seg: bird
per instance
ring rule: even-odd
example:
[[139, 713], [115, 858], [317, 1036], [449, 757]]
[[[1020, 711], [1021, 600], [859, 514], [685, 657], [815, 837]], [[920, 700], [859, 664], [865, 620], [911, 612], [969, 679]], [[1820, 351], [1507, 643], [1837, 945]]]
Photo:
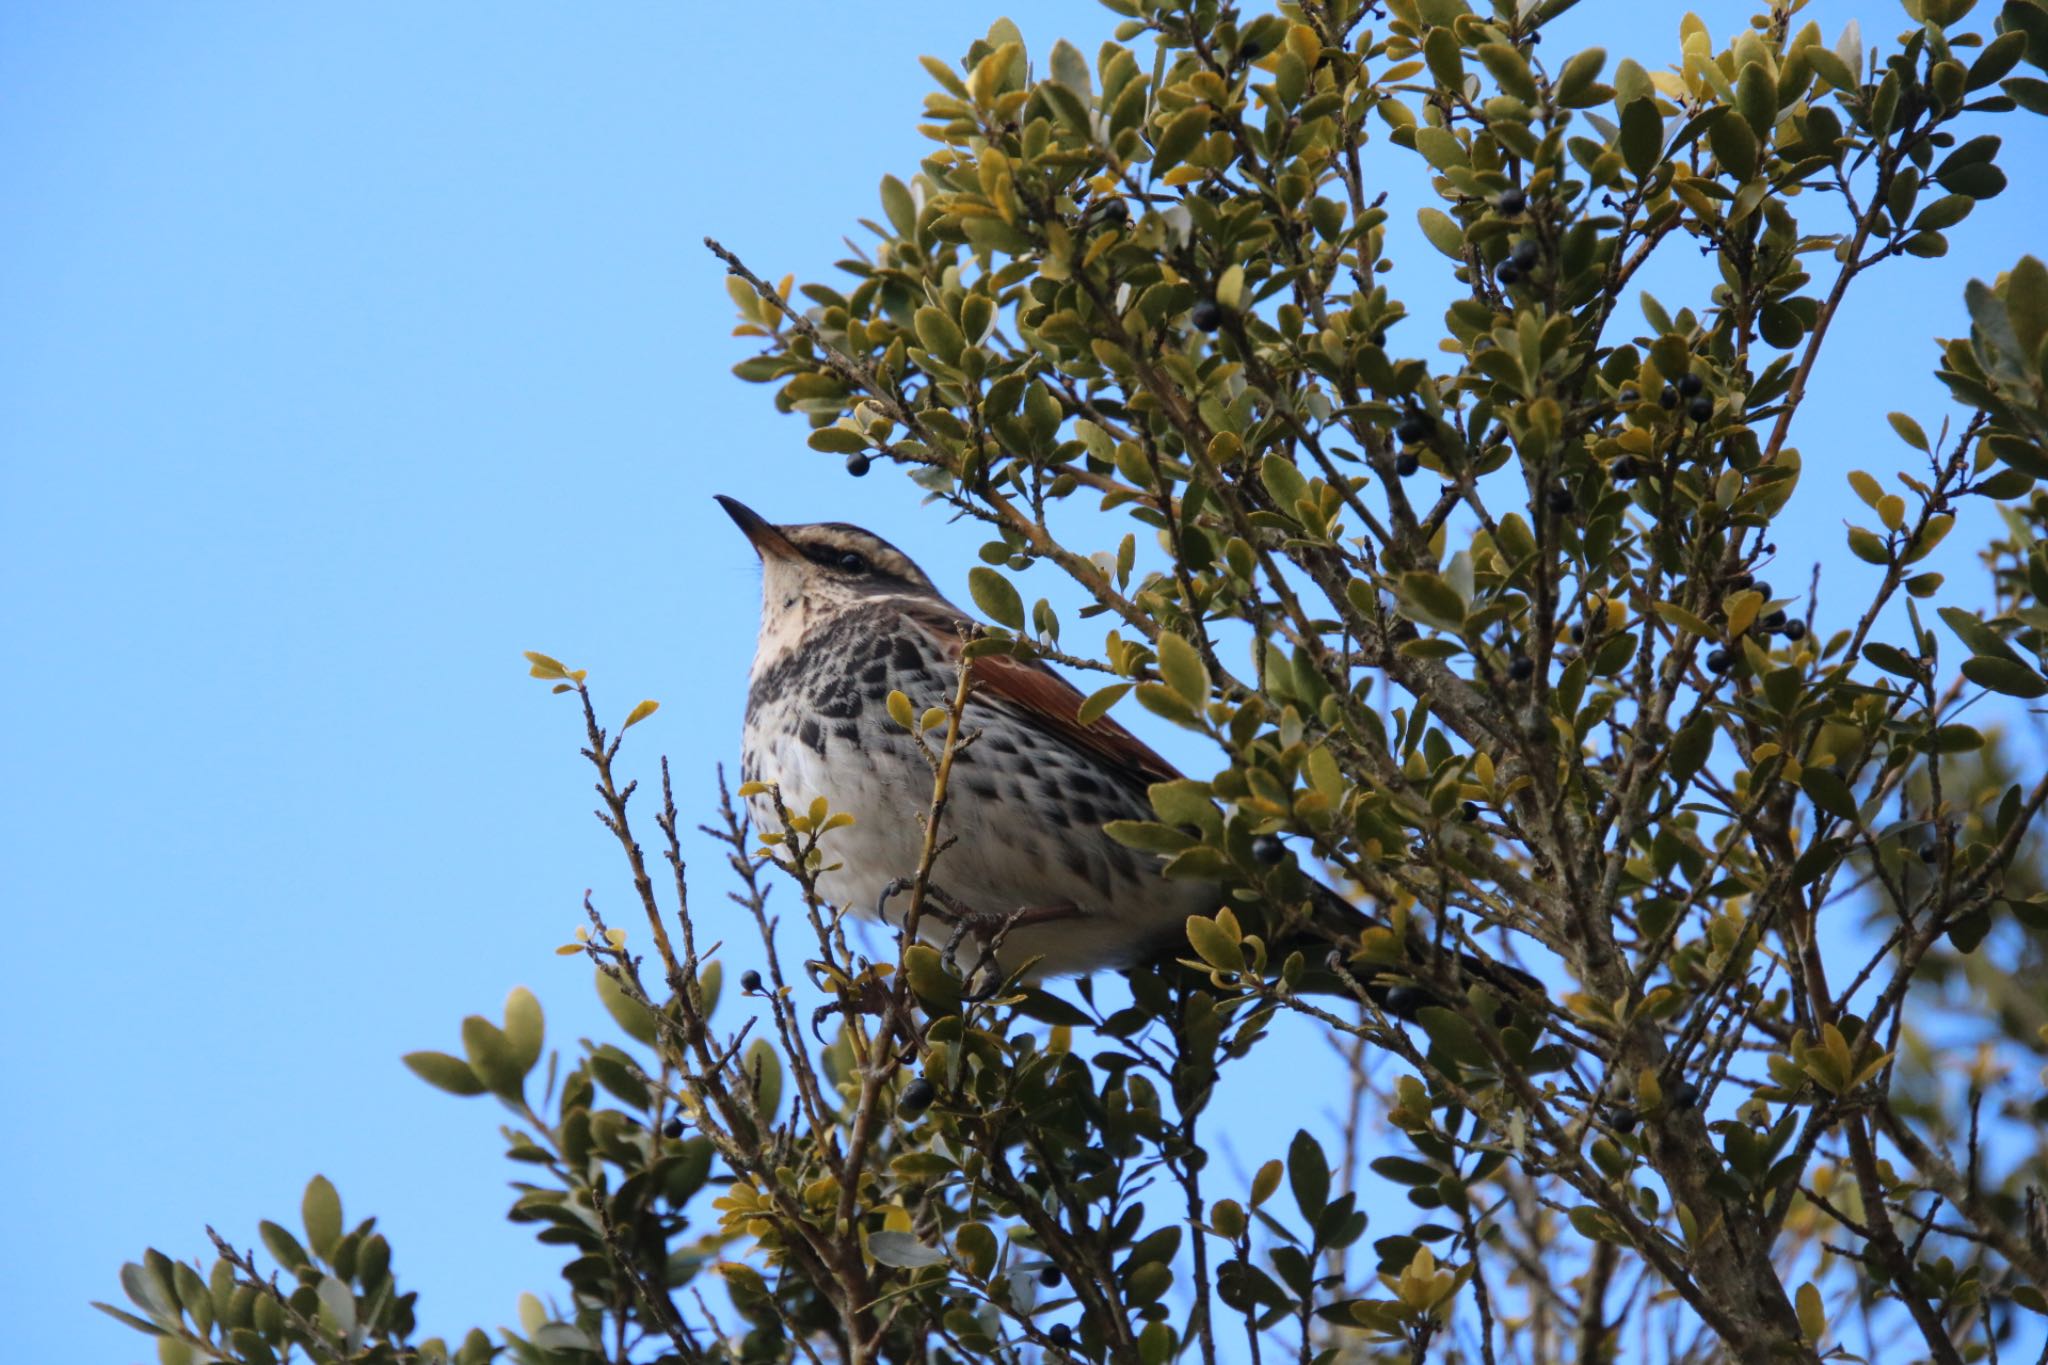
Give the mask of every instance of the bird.
[[[1121, 844], [1103, 829], [1114, 821], [1156, 819], [1148, 788], [1183, 776], [1173, 765], [1108, 716], [1081, 719], [1082, 694], [1043, 663], [1002, 652], [975, 656], [963, 726], [973, 741], [956, 751], [941, 832], [950, 841], [930, 870], [931, 897], [941, 909], [920, 919], [920, 935], [957, 953], [967, 975], [988, 967], [1031, 984], [1188, 956], [1188, 919], [1214, 915], [1226, 902], [1227, 888], [1211, 881], [1163, 877], [1162, 858]], [[734, 498], [716, 499], [752, 545], [762, 564], [762, 608], [744, 718], [741, 775], [756, 829], [780, 830], [779, 810], [806, 813], [817, 799], [856, 818], [827, 836], [817, 890], [834, 904], [874, 918], [919, 866], [934, 774], [910, 732], [889, 717], [888, 697], [901, 691], [917, 713], [951, 700], [964, 647], [979, 629], [903, 551], [869, 530], [843, 522], [775, 525]], [[1302, 878], [1325, 944], [1349, 942], [1380, 922], [1313, 878]], [[1460, 954], [1461, 968], [1490, 983], [1535, 987], [1527, 974]], [[1426, 998], [1374, 981], [1375, 998]]]

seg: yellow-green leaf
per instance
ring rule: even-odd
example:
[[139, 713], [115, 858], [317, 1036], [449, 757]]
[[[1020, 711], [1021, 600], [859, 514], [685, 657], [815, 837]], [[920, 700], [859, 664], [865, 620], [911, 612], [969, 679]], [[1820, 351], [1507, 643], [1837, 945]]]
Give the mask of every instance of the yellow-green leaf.
[[1131, 690], [1132, 684], [1118, 683], [1101, 688], [1086, 697], [1077, 711], [1076, 720], [1082, 726], [1090, 726], [1100, 719], [1124, 696]]
[[1181, 636], [1169, 631], [1162, 631], [1156, 643], [1158, 668], [1162, 679], [1176, 695], [1191, 706], [1200, 707], [1208, 702], [1210, 687], [1208, 671], [1197, 648]]

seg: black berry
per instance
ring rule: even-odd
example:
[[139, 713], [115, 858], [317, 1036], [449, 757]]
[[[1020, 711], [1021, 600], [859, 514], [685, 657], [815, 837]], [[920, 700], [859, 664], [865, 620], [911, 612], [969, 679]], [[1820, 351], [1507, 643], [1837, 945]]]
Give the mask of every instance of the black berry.
[[1387, 337], [1387, 335], [1384, 329], [1374, 330], [1370, 338], [1372, 344], [1377, 347], [1384, 347]]
[[1554, 513], [1562, 515], [1571, 512], [1575, 504], [1570, 490], [1561, 486], [1554, 486], [1545, 493], [1546, 506]]
[[1682, 1081], [1671, 1088], [1668, 1097], [1671, 1107], [1677, 1112], [1686, 1112], [1696, 1106], [1700, 1098], [1700, 1092], [1697, 1086], [1688, 1081]]
[[1767, 581], [1753, 581], [1754, 590], [1766, 601], [1770, 600], [1774, 596], [1772, 585]]
[[1625, 386], [1617, 393], [1617, 400], [1623, 404], [1633, 404], [1640, 401], [1641, 395], [1638, 389], [1633, 386]]
[[1064, 1347], [1070, 1344], [1073, 1336], [1072, 1328], [1068, 1324], [1062, 1323], [1055, 1323], [1047, 1331], [1047, 1336], [1055, 1345]]
[[1732, 656], [1728, 650], [1721, 648], [1716, 648], [1708, 653], [1705, 659], [1705, 664], [1710, 671], [1717, 673], [1725, 672], [1732, 665]]
[[1763, 629], [1769, 631], [1774, 631], [1784, 626], [1787, 620], [1786, 613], [1782, 610], [1776, 610], [1766, 615], [1761, 619], [1760, 624]]
[[1518, 682], [1528, 680], [1535, 672], [1535, 662], [1526, 655], [1517, 655], [1512, 660], [1509, 666], [1509, 677]]
[[1702, 379], [1696, 374], [1689, 372], [1677, 378], [1675, 382], [1676, 387], [1681, 396], [1691, 397], [1700, 393], [1704, 387]]
[[936, 1097], [936, 1089], [928, 1078], [920, 1076], [912, 1079], [902, 1090], [898, 1103], [898, 1113], [906, 1117], [913, 1117], [921, 1113], [931, 1105]]
[[1804, 639], [1809, 631], [1804, 621], [1793, 619], [1786, 622], [1781, 629], [1781, 633], [1787, 640], [1795, 643]]
[[1433, 998], [1423, 989], [1413, 986], [1396, 986], [1386, 991], [1384, 1007], [1388, 1012], [1400, 1017], [1411, 1017], [1422, 1008], [1431, 1004]]
[[1752, 586], [1755, 580], [1751, 574], [1744, 572], [1739, 572], [1729, 577], [1726, 581], [1727, 588], [1732, 591], [1738, 591]]
[[1520, 282], [1522, 277], [1522, 271], [1510, 260], [1499, 267], [1496, 274], [1497, 282], [1504, 287], [1510, 287]]
[[1569, 637], [1573, 643], [1582, 643], [1586, 637], [1586, 630], [1584, 624], [1575, 624], [1570, 627]]
[[1624, 455], [1613, 461], [1609, 467], [1610, 477], [1617, 481], [1626, 481], [1635, 478], [1639, 472], [1636, 463], [1632, 457]]
[[1040, 1283], [1045, 1286], [1050, 1287], [1058, 1285], [1062, 1279], [1062, 1274], [1058, 1268], [1048, 1264], [1040, 1272], [1038, 1278]]
[[1254, 859], [1262, 864], [1275, 865], [1281, 862], [1285, 856], [1285, 845], [1276, 835], [1264, 834], [1255, 837], [1251, 844], [1251, 852]]
[[1260, 44], [1255, 40], [1247, 40], [1240, 45], [1239, 54], [1243, 60], [1248, 61], [1256, 59], [1261, 53], [1262, 49]]
[[663, 1136], [672, 1139], [678, 1139], [682, 1137], [684, 1130], [684, 1124], [680, 1118], [672, 1117], [666, 1123], [663, 1128]]
[[1705, 395], [1700, 395], [1692, 399], [1688, 407], [1688, 415], [1696, 422], [1704, 422], [1712, 416], [1714, 409], [1713, 399]]
[[1527, 199], [1525, 193], [1517, 188], [1510, 188], [1502, 193], [1496, 201], [1497, 210], [1505, 215], [1512, 216], [1521, 214], [1527, 208]]
[[1221, 325], [1222, 313], [1220, 306], [1212, 300], [1205, 299], [1197, 302], [1190, 310], [1189, 317], [1191, 324], [1198, 329], [1205, 332], [1213, 332]]
[[864, 453], [851, 453], [847, 458], [845, 467], [848, 474], [856, 478], [863, 477], [869, 472], [871, 465], [871, 457]]
[[1613, 1125], [1617, 1131], [1625, 1134], [1633, 1132], [1637, 1123], [1637, 1116], [1632, 1109], [1623, 1108], [1616, 1110], [1613, 1116]]
[[1464, 820], [1469, 823], [1477, 821], [1482, 814], [1481, 807], [1475, 802], [1467, 801], [1463, 803], [1461, 814]]
[[1396, 458], [1395, 468], [1398, 475], [1405, 477], [1415, 474], [1420, 466], [1419, 457], [1410, 452], [1404, 452]]
[[1128, 206], [1120, 199], [1111, 198], [1100, 202], [1091, 208], [1089, 215], [1095, 225], [1107, 227], [1120, 226], [1128, 220], [1130, 213]]
[[1918, 855], [1922, 863], [1933, 864], [1939, 859], [1939, 845], [1931, 841], [1919, 848]]
[[1395, 437], [1406, 444], [1418, 443], [1427, 439], [1434, 431], [1434, 421], [1428, 414], [1420, 412], [1409, 412], [1395, 428]]
[[740, 981], [742, 991], [749, 994], [757, 993], [761, 990], [763, 982], [760, 973], [755, 970], [749, 969], [742, 974]]
[[1660, 391], [1658, 399], [1660, 406], [1667, 409], [1674, 409], [1677, 405], [1679, 396], [1675, 388], [1667, 385]]
[[1540, 247], [1536, 241], [1525, 238], [1515, 244], [1510, 253], [1509, 261], [1519, 269], [1525, 272], [1533, 268], [1540, 258]]

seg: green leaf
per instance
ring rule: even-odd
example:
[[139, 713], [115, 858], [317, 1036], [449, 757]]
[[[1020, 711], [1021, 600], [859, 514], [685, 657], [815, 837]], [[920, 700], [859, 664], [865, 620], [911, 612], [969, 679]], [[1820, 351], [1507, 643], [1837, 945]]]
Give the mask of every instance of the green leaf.
[[1984, 741], [1983, 735], [1973, 727], [1958, 722], [1935, 727], [1922, 738], [1918, 747], [1930, 753], [1955, 753], [1972, 752], [1983, 747]]
[[896, 1268], [913, 1270], [942, 1263], [947, 1260], [946, 1251], [920, 1243], [911, 1232], [885, 1231], [870, 1232], [867, 1239], [869, 1255], [878, 1263]]
[[1800, 1285], [1795, 1297], [1797, 1315], [1802, 1331], [1811, 1342], [1818, 1344], [1826, 1334], [1828, 1325], [1827, 1316], [1821, 1294], [1815, 1284], [1810, 1281]]
[[1466, 615], [1466, 606], [1463, 599], [1447, 580], [1434, 573], [1411, 571], [1402, 574], [1399, 584], [1398, 604], [1403, 614], [1423, 624], [1454, 632], [1462, 629]]
[[870, 444], [869, 440], [860, 432], [849, 427], [834, 425], [813, 430], [807, 437], [807, 443], [812, 449], [827, 453], [848, 454], [866, 450]]
[[1554, 95], [1558, 102], [1566, 107], [1578, 108], [1586, 106], [1582, 96], [1589, 96], [1593, 85], [1604, 65], [1606, 54], [1603, 48], [1593, 47], [1582, 50], [1567, 60], [1554, 86]]
[[906, 950], [904, 960], [906, 974], [912, 990], [934, 1015], [950, 1014], [957, 1011], [961, 999], [960, 982], [945, 969], [943, 959], [938, 950], [924, 944], [914, 944]]
[[1917, 679], [1922, 671], [1916, 660], [1897, 647], [1880, 642], [1871, 642], [1863, 648], [1863, 657], [1884, 671], [1903, 678]]
[[1954, 607], [1938, 608], [1938, 615], [1974, 654], [1992, 656], [2018, 664], [2023, 662], [2017, 652], [1995, 631], [1973, 613]]
[[1573, 1208], [1567, 1216], [1575, 1231], [1587, 1239], [1627, 1248], [1630, 1243], [1625, 1233], [1610, 1215], [1594, 1206], [1586, 1205]]
[[525, 1072], [510, 1042], [499, 1028], [481, 1016], [471, 1015], [462, 1022], [461, 1035], [471, 1069], [491, 1092], [506, 1100], [517, 1101], [522, 1097]]
[[286, 1229], [273, 1221], [263, 1220], [258, 1225], [259, 1237], [274, 1259], [287, 1270], [296, 1271], [311, 1264], [311, 1259], [296, 1238]]
[[134, 1330], [155, 1337], [163, 1337], [165, 1329], [121, 1309], [100, 1301], [91, 1301], [90, 1305]]
[[1150, 821], [1124, 820], [1112, 820], [1102, 826], [1104, 834], [1119, 844], [1145, 852], [1164, 854], [1177, 854], [1193, 846], [1196, 840], [1176, 828]]
[[1674, 603], [1658, 600], [1651, 604], [1657, 615], [1668, 623], [1691, 635], [1704, 637], [1714, 635], [1712, 627], [1698, 616]]
[[1304, 1218], [1312, 1224], [1319, 1218], [1328, 1202], [1331, 1178], [1328, 1162], [1318, 1142], [1305, 1130], [1298, 1130], [1290, 1145], [1287, 1160], [1288, 1179], [1298, 1208]]
[[893, 175], [884, 175], [880, 187], [880, 198], [886, 216], [899, 237], [908, 238], [914, 236], [917, 213], [913, 194], [903, 182]]
[[1747, 121], [1731, 109], [1713, 121], [1707, 131], [1707, 140], [1715, 156], [1726, 170], [1737, 179], [1746, 181], [1756, 173], [1758, 162], [1758, 140]]
[[1872, 564], [1889, 565], [1891, 557], [1885, 541], [1867, 528], [1851, 526], [1847, 533], [1849, 549], [1860, 559]]
[[1387, 1156], [1372, 1160], [1369, 1164], [1373, 1171], [1397, 1183], [1410, 1186], [1434, 1185], [1442, 1173], [1432, 1166], [1412, 1159], [1396, 1156]]
[[1426, 33], [1423, 44], [1425, 61], [1432, 75], [1439, 85], [1455, 92], [1462, 98], [1464, 73], [1460, 46], [1456, 37], [1448, 26], [1433, 26]]
[[1178, 114], [1158, 136], [1155, 142], [1153, 169], [1155, 173], [1164, 172], [1180, 162], [1203, 137], [1209, 127], [1210, 113], [1206, 106], [1198, 104]]
[[2037, 358], [2044, 337], [2048, 337], [2048, 268], [2038, 258], [2028, 255], [2021, 258], [2009, 272], [2005, 285], [2005, 302], [2014, 337], [2026, 357]]
[[1768, 139], [1777, 120], [1778, 106], [1775, 80], [1758, 63], [1750, 62], [1743, 65], [1738, 77], [1736, 87], [1736, 106], [1750, 131], [1757, 140]]
[[1532, 104], [1537, 98], [1537, 89], [1530, 66], [1521, 52], [1511, 45], [1503, 43], [1483, 43], [1476, 50], [1476, 55], [1494, 77], [1504, 92]]
[[1023, 630], [1025, 622], [1024, 610], [1021, 598], [1015, 587], [1001, 574], [990, 568], [978, 566], [969, 570], [969, 586], [972, 599], [986, 615], [999, 624], [1019, 631]]
[[1819, 809], [1847, 820], [1855, 820], [1858, 814], [1853, 794], [1845, 781], [1831, 770], [1819, 767], [1807, 767], [1801, 776], [1800, 787]]
[[927, 305], [918, 309], [914, 316], [914, 330], [925, 350], [947, 364], [957, 363], [966, 344], [964, 335], [951, 317], [938, 308]]
[[1455, 220], [1441, 210], [1425, 207], [1418, 212], [1418, 221], [1425, 238], [1433, 247], [1454, 260], [1463, 261], [1465, 257], [1463, 230]]
[[342, 1234], [342, 1207], [338, 1193], [330, 1181], [322, 1175], [316, 1175], [308, 1183], [303, 1192], [301, 1212], [308, 1243], [316, 1254], [324, 1259], [330, 1257]]
[[596, 990], [601, 1002], [614, 1021], [627, 1036], [644, 1045], [654, 1045], [657, 1035], [657, 1022], [651, 1010], [627, 993], [615, 976], [616, 969], [607, 964], [597, 967], [595, 981]]
[[515, 987], [508, 995], [505, 1008], [504, 1034], [513, 1051], [513, 1056], [522, 1073], [529, 1072], [539, 1059], [544, 1042], [544, 1018], [540, 1003], [526, 987]]
[[765, 1038], [756, 1038], [747, 1048], [744, 1058], [745, 1072], [754, 1091], [757, 1107], [762, 1117], [772, 1119], [777, 1111], [783, 1087], [783, 1076], [781, 1059], [772, 1042]]
[[1162, 679], [1178, 697], [1193, 707], [1204, 706], [1209, 699], [1210, 681], [1207, 669], [1196, 647], [1179, 635], [1169, 631], [1161, 631], [1156, 644], [1158, 669]]
[[486, 1087], [467, 1063], [461, 1059], [438, 1051], [417, 1051], [403, 1055], [402, 1062], [422, 1079], [439, 1089], [460, 1096], [472, 1096], [486, 1093]]
[[1929, 449], [1928, 440], [1922, 428], [1913, 418], [1902, 412], [1888, 412], [1887, 420], [1897, 434], [1910, 445], [1916, 449], [1926, 453]]
[[1197, 956], [1204, 962], [1221, 972], [1242, 972], [1246, 966], [1241, 946], [1215, 919], [1201, 916], [1190, 916], [1186, 922], [1187, 937]]
[[1054, 43], [1050, 56], [1050, 67], [1053, 78], [1081, 98], [1088, 99], [1093, 93], [1089, 67], [1085, 55], [1070, 42], [1060, 39]]
[[1991, 691], [2030, 700], [2048, 694], [2048, 681], [2044, 681], [2038, 672], [2011, 659], [1987, 655], [1978, 655], [1964, 661], [1960, 670], [1967, 679]]
[[1844, 60], [1832, 51], [1816, 43], [1803, 49], [1809, 63], [1820, 77], [1837, 91], [1854, 92], [1860, 88], [1855, 74]]
[[1662, 154], [1664, 123], [1652, 99], [1645, 97], [1631, 101], [1621, 109], [1619, 148], [1631, 173], [1640, 180], [1648, 176], [1658, 163]]
[[1828, 838], [1817, 841], [1800, 854], [1794, 863], [1792, 879], [1795, 886], [1803, 887], [1811, 884], [1831, 870], [1841, 866], [1845, 842], [1842, 838]]

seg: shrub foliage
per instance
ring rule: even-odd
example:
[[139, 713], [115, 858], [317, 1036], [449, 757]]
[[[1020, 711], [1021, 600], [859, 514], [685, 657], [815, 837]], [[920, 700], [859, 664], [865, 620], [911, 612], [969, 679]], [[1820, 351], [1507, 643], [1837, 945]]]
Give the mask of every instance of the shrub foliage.
[[[1692, 16], [1659, 66], [1537, 46], [1564, 0], [1475, 11], [1465, 0], [1307, 0], [1250, 16], [1216, 0], [1107, 0], [1124, 21], [1093, 59], [1065, 42], [1034, 58], [1007, 21], [931, 75], [920, 169], [884, 180], [872, 241], [835, 284], [771, 285], [716, 243], [755, 356], [737, 366], [854, 473], [900, 464], [934, 505], [988, 528], [971, 595], [993, 624], [978, 645], [1093, 671], [1090, 712], [1135, 705], [1207, 739], [1214, 772], [1154, 789], [1158, 820], [1117, 831], [1176, 875], [1227, 883], [1231, 904], [1192, 924], [1183, 956], [1111, 982], [966, 993], [941, 952], [911, 943], [870, 962], [814, 884], [846, 819], [943, 820], [947, 758], [974, 738], [969, 684], [899, 709], [933, 760], [925, 811], [790, 811], [765, 839], [724, 802], [714, 829], [764, 946], [736, 983], [690, 907], [667, 771], [646, 854], [620, 742], [599, 723], [583, 673], [536, 654], [533, 671], [583, 703], [586, 752], [641, 904], [579, 936], [618, 1036], [551, 1054], [531, 995], [408, 1064], [440, 1089], [498, 1100], [520, 1180], [511, 1216], [564, 1250], [563, 1284], [510, 1334], [420, 1341], [385, 1240], [316, 1178], [296, 1233], [263, 1224], [268, 1266], [222, 1238], [209, 1272], [152, 1251], [122, 1282], [167, 1362], [780, 1360], [1573, 1360], [1980, 1359], [2048, 1304], [2036, 1082], [2044, 893], [2029, 848], [2048, 778], [2013, 773], [2048, 636], [2048, 269], [2028, 257], [1971, 287], [1935, 357], [1953, 412], [1890, 416], [1901, 445], [1847, 477], [1866, 510], [1847, 542], [1868, 571], [1825, 609], [1785, 509], [1807, 465], [1841, 478], [1841, 438], [1798, 417], [1844, 299], [1965, 239], [1974, 205], [2003, 191], [1998, 119], [2047, 112], [2048, 7], [1911, 0], [1895, 42], [1824, 35], [1787, 0], [1719, 38]], [[1288, 1014], [1307, 1016], [1354, 1057], [1351, 1129], [1301, 1134], [1239, 1173], [1211, 1160], [1216, 1086]], [[1271, 949], [1259, 926], [1299, 900], [1304, 866], [1373, 906], [1395, 927], [1317, 961]], [[1072, 577], [1107, 634], [1095, 645], [1006, 576], [1043, 561]], [[1523, 965], [1553, 988], [1513, 1007], [1447, 973], [1457, 950]], [[1976, 503], [2000, 504], [1970, 580], [1951, 587], [1928, 557]], [[1409, 1024], [1357, 986], [1367, 967], [1438, 988]], [[1373, 1225], [1361, 1198], [1403, 1190]]]

